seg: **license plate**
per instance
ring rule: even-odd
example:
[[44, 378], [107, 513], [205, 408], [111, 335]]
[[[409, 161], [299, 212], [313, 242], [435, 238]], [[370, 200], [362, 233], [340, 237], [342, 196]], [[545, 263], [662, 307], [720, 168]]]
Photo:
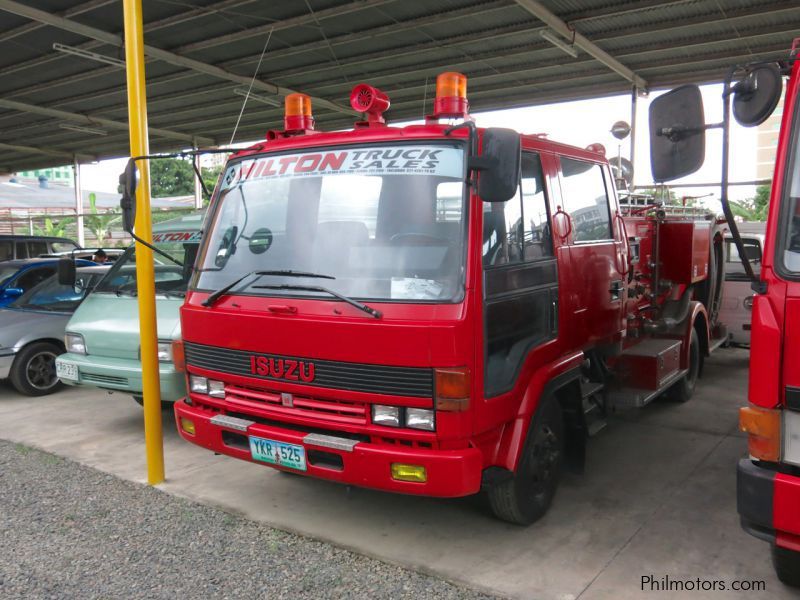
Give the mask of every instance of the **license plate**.
[[256, 437], [249, 437], [249, 441], [252, 457], [256, 460], [272, 464], [283, 466], [302, 471], [306, 471], [306, 457], [304, 447], [297, 445]]
[[57, 377], [61, 379], [65, 379], [75, 381], [79, 380], [77, 365], [70, 363], [60, 361], [56, 359], [56, 369]]

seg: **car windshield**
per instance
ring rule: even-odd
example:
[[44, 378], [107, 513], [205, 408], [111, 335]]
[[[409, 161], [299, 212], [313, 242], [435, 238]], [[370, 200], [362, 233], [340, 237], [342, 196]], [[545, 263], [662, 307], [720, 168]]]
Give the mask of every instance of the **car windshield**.
[[[154, 232], [153, 239], [155, 246], [179, 262], [182, 266], [157, 253], [153, 253], [155, 269], [155, 288], [157, 293], [180, 296], [185, 294], [201, 235], [199, 231], [172, 231], [170, 232]], [[115, 262], [104, 279], [100, 282], [95, 291], [99, 293], [113, 293], [119, 295], [137, 295], [137, 282], [134, 246], [132, 246]]]
[[0, 265], [0, 286], [5, 285], [8, 281], [11, 278], [17, 273], [19, 272], [20, 268], [19, 266], [4, 266]]
[[57, 312], [73, 312], [103, 274], [95, 274], [83, 273], [79, 269], [77, 273], [75, 286], [60, 284], [55, 274], [26, 292], [14, 301], [10, 306], [18, 309], [41, 310]]
[[[258, 156], [232, 163], [225, 171], [194, 287], [207, 291], [218, 290], [251, 271], [299, 271], [326, 275], [332, 279], [272, 276], [261, 284], [273, 286], [322, 286], [349, 297], [365, 300], [452, 302], [463, 296], [466, 217], [464, 194], [464, 151], [461, 145], [428, 143], [381, 145], [328, 150], [310, 150], [304, 153]], [[242, 287], [241, 293], [251, 294], [331, 297], [317, 291], [260, 289], [255, 285]]]

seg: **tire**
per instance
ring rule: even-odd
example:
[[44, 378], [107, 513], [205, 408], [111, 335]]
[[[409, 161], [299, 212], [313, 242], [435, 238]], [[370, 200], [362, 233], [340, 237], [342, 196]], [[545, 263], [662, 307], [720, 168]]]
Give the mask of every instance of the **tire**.
[[11, 368], [9, 377], [12, 384], [17, 391], [28, 396], [41, 396], [53, 393], [65, 385], [60, 382], [56, 374], [55, 361], [56, 357], [63, 353], [60, 347], [52, 343], [46, 342], [37, 342], [24, 347], [16, 356]]
[[699, 376], [701, 360], [699, 338], [695, 329], [693, 327], [690, 340], [689, 365], [689, 372], [683, 377], [668, 390], [667, 395], [671, 401], [679, 403], [684, 403], [688, 401], [692, 398], [696, 385]]
[[772, 547], [772, 560], [774, 568], [779, 580], [786, 585], [800, 588], [800, 552], [794, 551], [774, 545]]
[[520, 525], [529, 525], [541, 518], [547, 511], [552, 502], [560, 477], [561, 468], [564, 456], [564, 429], [561, 408], [555, 398], [549, 397], [542, 402], [532, 420], [516, 473], [510, 479], [500, 482], [488, 490], [488, 497], [493, 514], [501, 520]]

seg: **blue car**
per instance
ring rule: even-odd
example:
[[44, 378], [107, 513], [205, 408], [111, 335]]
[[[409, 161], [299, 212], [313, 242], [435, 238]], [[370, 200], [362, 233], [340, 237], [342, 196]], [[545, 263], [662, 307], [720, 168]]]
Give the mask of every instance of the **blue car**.
[[[25, 292], [56, 273], [58, 265], [58, 259], [23, 259], [0, 262], [0, 308], [7, 306]], [[78, 259], [75, 266], [94, 266], [96, 263], [86, 260]]]

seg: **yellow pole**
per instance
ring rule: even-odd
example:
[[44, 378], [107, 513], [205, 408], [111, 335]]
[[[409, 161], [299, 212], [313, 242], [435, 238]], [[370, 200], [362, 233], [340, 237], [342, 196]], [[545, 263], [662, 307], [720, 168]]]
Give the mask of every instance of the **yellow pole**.
[[[144, 420], [145, 438], [149, 484], [154, 485], [164, 481], [164, 469], [159, 372], [157, 353], [157, 328], [156, 321], [153, 254], [150, 249], [136, 242], [136, 262], [143, 388]], [[130, 151], [132, 157], [147, 155], [149, 150], [145, 80], [142, 0], [123, 0], [124, 17], [127, 88], [130, 136]], [[152, 231], [150, 199], [149, 161], [136, 161], [139, 172], [139, 182], [136, 193], [137, 199], [135, 229], [137, 236], [152, 244]]]

